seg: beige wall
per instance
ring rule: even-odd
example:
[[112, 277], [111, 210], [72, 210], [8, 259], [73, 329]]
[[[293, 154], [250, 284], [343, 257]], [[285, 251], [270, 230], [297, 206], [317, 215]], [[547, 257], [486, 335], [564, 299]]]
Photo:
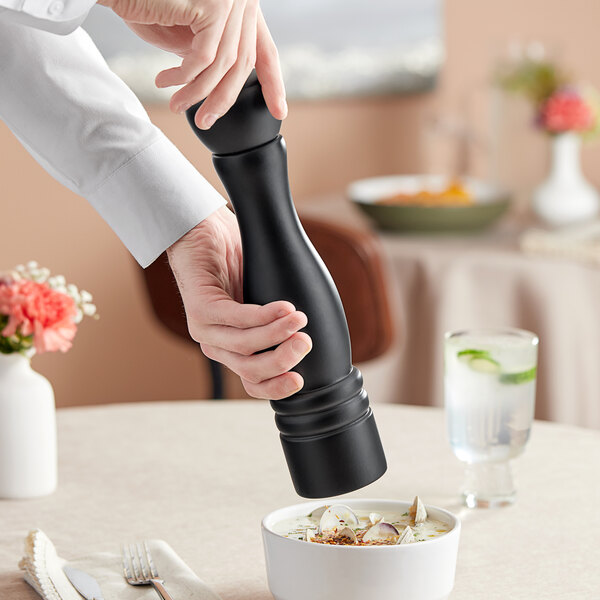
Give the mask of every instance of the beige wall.
[[[88, 205], [53, 181], [25, 152], [4, 126], [0, 126], [0, 165], [3, 224], [0, 240], [0, 269], [34, 258], [94, 293], [102, 319], [83, 323], [70, 353], [35, 357], [34, 366], [52, 380], [59, 405], [204, 397], [209, 395], [207, 376], [194, 349], [173, 338], [154, 323], [141, 288], [138, 268], [113, 234]], [[403, 98], [293, 103], [284, 130], [288, 145], [291, 183], [296, 199], [301, 204], [317, 194], [341, 191], [350, 180], [369, 175], [422, 170], [432, 146], [423, 144], [422, 128], [433, 114], [464, 114], [487, 144], [490, 118], [487, 85], [491, 64], [509, 39], [540, 39], [558, 50], [579, 76], [600, 85], [598, 27], [600, 20], [600, 3], [584, 0], [502, 0], [447, 0], [445, 20], [448, 58], [438, 89], [434, 93]], [[525, 190], [543, 174], [546, 149], [542, 137], [527, 129], [527, 114], [517, 110], [511, 118], [520, 128], [504, 142], [505, 162], [519, 189]], [[151, 117], [213, 183], [217, 183], [207, 153], [191, 133], [183, 118], [170, 114], [164, 107], [149, 107]], [[593, 182], [600, 187], [600, 172], [595, 167], [600, 158], [600, 146], [585, 149], [583, 166]], [[485, 171], [489, 162], [483, 145], [474, 149], [471, 163], [475, 172]]]

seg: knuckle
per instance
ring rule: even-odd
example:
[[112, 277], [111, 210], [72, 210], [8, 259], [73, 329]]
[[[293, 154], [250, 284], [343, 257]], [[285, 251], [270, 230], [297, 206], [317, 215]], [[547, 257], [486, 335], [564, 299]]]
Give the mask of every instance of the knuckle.
[[241, 62], [241, 66], [244, 71], [251, 71], [254, 67], [256, 63], [256, 57], [255, 53], [251, 53], [243, 56]]
[[201, 50], [197, 55], [197, 61], [200, 65], [205, 67], [211, 65], [214, 61], [216, 57], [216, 48], [207, 48]]
[[214, 16], [218, 14], [222, 14], [226, 11], [229, 4], [230, 0], [204, 0], [203, 5], [203, 11], [206, 16]]
[[253, 384], [259, 384], [262, 380], [258, 373], [254, 369], [250, 368], [243, 368], [240, 376], [244, 379]]
[[273, 365], [279, 373], [283, 373], [288, 371], [291, 367], [289, 357], [282, 354], [274, 356]]
[[220, 59], [220, 65], [224, 70], [228, 71], [234, 66], [237, 61], [238, 55], [237, 57], [237, 52], [230, 51], [223, 54], [223, 55]]
[[223, 326], [227, 326], [228, 324], [227, 319], [225, 315], [218, 312], [216, 312], [212, 317], [210, 321], [211, 324], [216, 325]]
[[204, 344], [200, 343], [200, 348], [203, 353], [206, 357], [210, 359], [214, 359], [215, 354], [213, 351], [212, 347], [206, 344]]
[[232, 346], [232, 351], [243, 356], [249, 356], [253, 354], [253, 350], [252, 350], [247, 342], [243, 341], [236, 341]]
[[263, 52], [266, 56], [269, 59], [273, 61], [278, 61], [279, 59], [279, 53], [277, 47], [273, 44], [270, 43], [266, 45], [266, 46], [263, 50]]
[[258, 399], [262, 399], [266, 397], [255, 385], [248, 381], [242, 380], [243, 386], [246, 392], [250, 396]]
[[201, 343], [202, 339], [201, 341], [202, 336], [200, 327], [197, 325], [192, 323], [188, 325], [188, 331], [193, 340], [198, 343]]

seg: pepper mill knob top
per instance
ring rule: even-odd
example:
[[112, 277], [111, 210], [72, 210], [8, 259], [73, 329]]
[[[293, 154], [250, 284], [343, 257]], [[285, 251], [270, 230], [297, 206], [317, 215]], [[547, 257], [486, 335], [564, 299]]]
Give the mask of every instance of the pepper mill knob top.
[[260, 146], [276, 138], [280, 131], [281, 121], [274, 118], [270, 113], [265, 103], [260, 84], [254, 70], [243, 87], [235, 103], [225, 115], [218, 119], [210, 129], [206, 130], [199, 129], [195, 124], [194, 119], [196, 113], [203, 101], [192, 106], [186, 112], [186, 116], [190, 125], [200, 140], [213, 154], [222, 155], [234, 154]]

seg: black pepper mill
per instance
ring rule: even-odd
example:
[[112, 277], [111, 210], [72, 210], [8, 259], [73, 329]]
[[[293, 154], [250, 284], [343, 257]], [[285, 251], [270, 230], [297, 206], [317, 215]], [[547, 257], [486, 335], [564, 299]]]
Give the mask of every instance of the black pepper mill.
[[286, 299], [309, 317], [306, 331], [314, 341], [312, 351], [293, 369], [304, 377], [303, 390], [288, 398], [271, 402], [285, 455], [295, 488], [299, 495], [309, 498], [333, 496], [356, 490], [378, 479], [386, 470], [386, 461], [360, 372], [352, 365], [349, 333], [342, 305], [331, 276], [303, 230], [294, 207], [289, 188], [285, 142], [279, 133], [281, 122], [271, 116], [266, 106], [259, 83], [254, 72], [246, 83], [233, 107], [208, 130], [199, 130], [193, 122], [200, 103], [187, 110], [187, 118], [196, 135], [213, 153], [213, 164], [231, 199], [240, 228], [243, 253], [243, 294], [245, 302], [259, 304]]

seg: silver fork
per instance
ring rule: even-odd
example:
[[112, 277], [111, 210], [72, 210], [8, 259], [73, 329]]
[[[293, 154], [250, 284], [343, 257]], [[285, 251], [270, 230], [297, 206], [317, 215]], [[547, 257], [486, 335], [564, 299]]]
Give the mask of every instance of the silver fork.
[[151, 556], [147, 543], [145, 541], [142, 543], [123, 545], [121, 549], [122, 553], [124, 575], [127, 582], [131, 585], [152, 585], [160, 597], [164, 600], [173, 600], [164, 587], [164, 581], [160, 578]]

